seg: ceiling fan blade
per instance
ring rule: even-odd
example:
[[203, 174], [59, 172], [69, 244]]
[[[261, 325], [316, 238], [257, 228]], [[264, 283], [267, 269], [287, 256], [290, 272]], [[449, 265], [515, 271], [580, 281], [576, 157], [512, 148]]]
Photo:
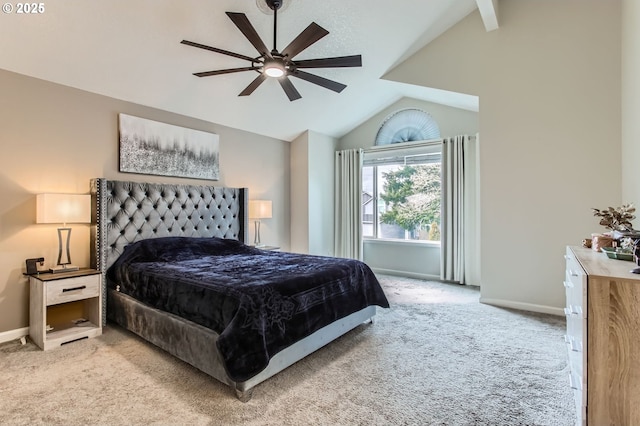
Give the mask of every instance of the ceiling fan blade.
[[294, 63], [296, 68], [322, 68], [345, 67], [358, 67], [362, 66], [361, 55], [350, 55], [352, 56], [347, 56], [306, 60], [294, 61]]
[[248, 19], [245, 14], [241, 13], [231, 12], [225, 12], [234, 23], [261, 55], [268, 58], [272, 58], [271, 53], [257, 33], [255, 29], [252, 25]]
[[247, 60], [251, 62], [255, 62], [255, 58], [247, 57], [249, 56], [239, 54], [221, 49], [189, 41], [185, 40], [182, 40], [181, 43], [187, 45], [203, 49], [230, 56], [241, 59]]
[[194, 73], [193, 75], [200, 77], [212, 76], [217, 75], [233, 73], [247, 71], [255, 70], [257, 71], [261, 68], [255, 67], [241, 67], [243, 68], [238, 68], [226, 69], [211, 71]]
[[265, 74], [261, 73], [237, 96], [247, 96], [254, 92], [258, 86], [264, 82], [267, 77]]
[[347, 86], [341, 83], [331, 80], [312, 74], [303, 71], [297, 70], [296, 72], [291, 74], [291, 75], [304, 80], [310, 82], [328, 89], [333, 91], [339, 93], [347, 87]]
[[294, 86], [290, 79], [286, 76], [277, 79], [291, 102], [292, 101], [302, 98], [300, 94]]
[[325, 29], [314, 22], [313, 22], [302, 32], [282, 51], [282, 55], [290, 58], [294, 58], [298, 54], [311, 45], [330, 33]]

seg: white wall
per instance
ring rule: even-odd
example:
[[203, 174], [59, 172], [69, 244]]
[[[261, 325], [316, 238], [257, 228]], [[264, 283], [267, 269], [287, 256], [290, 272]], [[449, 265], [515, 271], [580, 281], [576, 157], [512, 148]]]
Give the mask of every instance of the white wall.
[[311, 131], [307, 131], [292, 142], [291, 149], [291, 197], [292, 201], [291, 212], [291, 251], [319, 255], [334, 255], [334, 154], [337, 142], [334, 138]]
[[334, 254], [334, 195], [335, 191], [334, 187], [335, 175], [334, 158], [337, 142], [334, 138], [315, 132], [309, 131], [309, 204], [309, 253], [312, 254], [329, 256]]
[[[264, 242], [278, 244], [288, 250], [290, 237], [289, 214], [289, 187], [290, 143], [191, 118], [110, 98], [0, 70], [0, 86], [2, 90], [0, 105], [0, 143], [3, 149], [0, 159], [0, 197], [3, 201], [0, 207], [0, 333], [28, 327], [28, 284], [23, 274], [26, 258], [45, 256], [47, 267], [54, 265], [57, 257], [57, 240], [56, 225], [35, 225], [35, 195], [43, 192], [88, 193], [90, 178], [98, 177], [146, 182], [167, 182], [221, 186], [248, 187], [250, 198], [266, 198], [273, 201], [274, 218], [263, 221], [261, 236]], [[118, 116], [120, 112], [167, 123], [217, 133], [220, 137], [220, 181], [209, 181], [118, 173]], [[74, 263], [80, 266], [89, 266], [89, 225], [73, 225], [71, 255]], [[254, 241], [252, 226], [249, 240]]]
[[438, 280], [440, 276], [440, 245], [431, 243], [405, 242], [386, 240], [365, 239], [363, 245], [363, 261], [377, 273], [396, 275], [428, 280]]
[[[634, 202], [636, 206], [640, 208], [640, 144], [639, 140], [640, 136], [640, 2], [636, 0], [623, 0], [622, 5], [622, 202]], [[636, 228], [640, 228], [640, 221], [636, 220], [634, 224]]]
[[620, 40], [621, 9], [619, 0], [522, 0], [500, 2], [500, 30], [486, 33], [478, 12], [473, 13], [388, 74], [387, 79], [480, 96], [480, 150], [482, 299], [487, 302], [529, 309], [559, 313], [564, 304], [563, 273], [564, 245], [576, 245], [593, 231], [603, 231], [591, 213], [591, 208], [619, 204], [621, 199]]

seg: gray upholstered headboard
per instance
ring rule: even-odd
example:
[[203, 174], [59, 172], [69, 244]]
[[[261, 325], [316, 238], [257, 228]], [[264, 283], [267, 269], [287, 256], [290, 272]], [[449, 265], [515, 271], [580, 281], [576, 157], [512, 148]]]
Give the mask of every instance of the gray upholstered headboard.
[[[206, 186], [143, 183], [96, 178], [91, 180], [92, 209], [91, 256], [91, 267], [103, 272], [103, 301], [106, 301], [106, 271], [120, 255], [127, 244], [144, 239], [172, 236], [199, 237], [215, 237], [235, 239], [248, 242], [248, 190], [244, 188], [229, 188]], [[106, 310], [102, 318], [106, 320]]]

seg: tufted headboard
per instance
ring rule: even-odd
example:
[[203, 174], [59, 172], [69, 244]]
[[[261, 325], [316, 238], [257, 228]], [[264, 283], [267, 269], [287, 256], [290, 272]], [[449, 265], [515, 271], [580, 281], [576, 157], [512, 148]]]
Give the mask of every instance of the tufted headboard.
[[[91, 253], [91, 267], [100, 270], [103, 276], [103, 305], [106, 301], [106, 271], [120, 255], [127, 244], [144, 239], [172, 236], [199, 237], [215, 237], [236, 239], [244, 242], [248, 242], [248, 189], [168, 184], [159, 184], [109, 180], [102, 178], [91, 179], [92, 212]], [[106, 319], [106, 309], [104, 308], [102, 319]]]

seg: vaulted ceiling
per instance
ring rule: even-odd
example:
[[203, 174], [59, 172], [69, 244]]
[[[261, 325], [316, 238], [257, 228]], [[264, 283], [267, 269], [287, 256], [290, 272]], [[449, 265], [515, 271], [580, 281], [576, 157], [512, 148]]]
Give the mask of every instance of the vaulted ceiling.
[[179, 44], [184, 39], [253, 57], [258, 56], [255, 49], [226, 15], [227, 11], [244, 13], [269, 49], [273, 43], [273, 14], [263, 6], [264, 0], [113, 0], [104, 1], [56, 0], [42, 3], [45, 11], [36, 14], [1, 13], [0, 18], [0, 68], [92, 92], [284, 140], [292, 140], [307, 129], [335, 137], [340, 137], [398, 99], [408, 97], [469, 109], [478, 108], [474, 97], [388, 81], [380, 78], [386, 73], [478, 7], [488, 31], [494, 25], [496, 0], [400, 0], [392, 2], [380, 0], [287, 0], [278, 14], [278, 49], [282, 49], [313, 21], [328, 30], [329, 34], [303, 51], [297, 58], [305, 59], [362, 54], [361, 68], [334, 68], [307, 70], [312, 73], [346, 84], [347, 88], [340, 94], [299, 79], [291, 79], [303, 98], [290, 102], [277, 81], [267, 80], [249, 96], [237, 96], [257, 76], [254, 71], [198, 78], [193, 72], [248, 66], [243, 60]]

